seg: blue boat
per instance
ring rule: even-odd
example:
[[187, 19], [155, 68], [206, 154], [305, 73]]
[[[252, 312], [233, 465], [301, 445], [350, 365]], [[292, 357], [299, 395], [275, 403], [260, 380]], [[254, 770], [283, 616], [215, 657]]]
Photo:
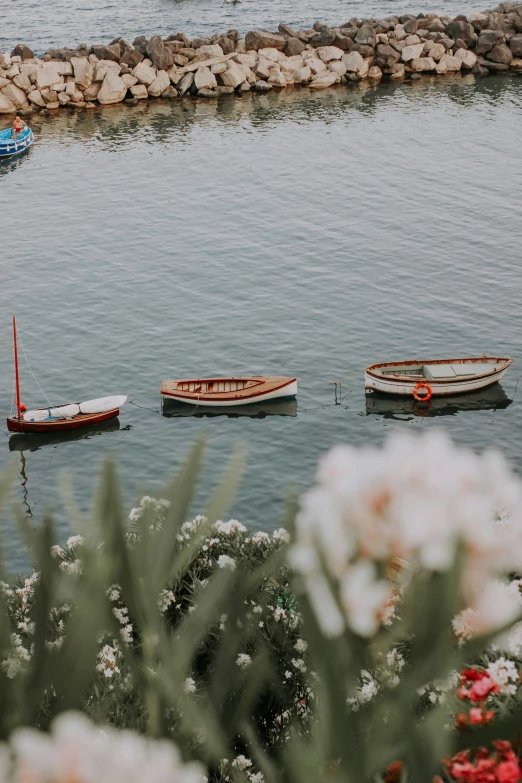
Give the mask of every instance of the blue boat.
[[13, 128], [9, 128], [0, 132], [0, 159], [11, 157], [20, 154], [30, 147], [34, 141], [33, 131], [26, 125], [15, 139], [12, 138]]

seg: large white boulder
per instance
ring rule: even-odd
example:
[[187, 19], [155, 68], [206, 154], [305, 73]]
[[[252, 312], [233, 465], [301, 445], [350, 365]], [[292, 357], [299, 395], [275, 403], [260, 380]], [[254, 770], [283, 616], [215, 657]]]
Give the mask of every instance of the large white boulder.
[[224, 85], [235, 88], [239, 86], [245, 79], [245, 75], [243, 70], [240, 65], [231, 60], [228, 61], [227, 70], [219, 76], [222, 80]]
[[16, 113], [17, 110], [15, 106], [7, 97], [3, 95], [0, 90], [0, 114]]
[[142, 84], [137, 83], [130, 88], [131, 93], [133, 97], [139, 100], [148, 98], [148, 92], [146, 86]]
[[149, 85], [153, 82], [156, 77], [156, 71], [152, 65], [150, 60], [145, 59], [135, 67], [132, 71], [132, 75], [136, 77], [138, 81], [142, 84]]
[[414, 71], [418, 72], [422, 72], [435, 71], [437, 63], [430, 57], [419, 57], [411, 61], [411, 66]]
[[206, 55], [209, 57], [220, 57], [224, 55], [222, 47], [218, 44], [214, 44], [210, 45], [203, 45], [197, 50], [199, 55]]
[[22, 109], [28, 107], [28, 100], [25, 91], [14, 84], [10, 84], [1, 89], [2, 95], [10, 101], [14, 105], [16, 109]]
[[94, 76], [93, 81], [98, 82], [103, 82], [107, 73], [109, 70], [114, 71], [116, 75], [120, 75], [121, 71], [121, 66], [117, 62], [110, 60], [100, 60], [94, 67]]
[[436, 66], [437, 73], [455, 72], [460, 71], [462, 65], [462, 61], [451, 55], [445, 54], [439, 61]]
[[101, 89], [98, 93], [97, 98], [100, 104], [107, 105], [118, 103], [124, 100], [127, 90], [127, 86], [115, 70], [109, 69], [104, 78]]
[[344, 54], [343, 50], [335, 46], [322, 46], [317, 49], [317, 54], [323, 62], [327, 63], [333, 60], [340, 60]]
[[211, 90], [217, 88], [217, 81], [215, 76], [212, 72], [207, 66], [203, 66], [196, 71], [195, 76], [195, 85], [198, 90], [203, 89], [209, 89]]
[[56, 62], [50, 61], [41, 64], [38, 69], [36, 77], [36, 87], [40, 90], [50, 87], [56, 83], [64, 82], [62, 75], [58, 71]]
[[318, 74], [310, 83], [310, 89], [321, 89], [326, 88], [331, 86], [340, 80], [339, 76], [331, 71], [327, 70], [324, 74], [322, 73]]
[[477, 55], [473, 52], [467, 49], [459, 48], [455, 53], [454, 57], [462, 63], [462, 68], [468, 69], [472, 69], [475, 65], [477, 61]]
[[347, 54], [343, 54], [342, 61], [346, 65], [347, 72], [356, 73], [360, 75], [365, 69], [365, 61], [361, 54], [356, 51], [354, 51]]
[[165, 70], [159, 70], [154, 81], [148, 86], [148, 94], [154, 97], [159, 97], [164, 90], [170, 86], [170, 78]]
[[283, 88], [287, 86], [287, 81], [281, 70], [278, 66], [274, 66], [271, 71], [269, 76], [268, 83], [275, 87]]
[[28, 98], [30, 102], [39, 107], [45, 107], [45, 102], [40, 91], [36, 89], [28, 93]]
[[72, 57], [71, 62], [73, 69], [75, 81], [81, 89], [85, 89], [91, 85], [94, 77], [94, 67], [87, 57]]
[[421, 57], [424, 49], [424, 45], [421, 41], [420, 43], [404, 47], [401, 52], [401, 60], [404, 62], [409, 62], [414, 59]]

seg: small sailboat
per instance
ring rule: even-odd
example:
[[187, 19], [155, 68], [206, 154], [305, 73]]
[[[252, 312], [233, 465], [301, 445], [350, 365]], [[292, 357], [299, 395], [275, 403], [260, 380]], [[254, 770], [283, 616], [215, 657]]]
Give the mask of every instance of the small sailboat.
[[164, 401], [171, 400], [180, 403], [209, 407], [229, 407], [264, 402], [269, 400], [295, 398], [297, 391], [297, 378], [274, 376], [249, 376], [247, 377], [210, 378], [203, 379], [169, 380], [163, 381], [160, 392]]
[[7, 418], [7, 427], [10, 432], [43, 433], [71, 430], [103, 422], [118, 416], [122, 405], [127, 401], [128, 395], [109, 396], [78, 403], [71, 403], [55, 406], [51, 406], [27, 411], [20, 398], [20, 393], [16, 320], [13, 315], [14, 360], [15, 366], [17, 416], [11, 416]]
[[33, 144], [34, 138], [32, 130], [27, 126], [13, 139], [13, 128], [9, 128], [0, 132], [0, 159], [6, 158], [10, 158], [23, 152]]
[[397, 395], [411, 395], [418, 400], [428, 400], [433, 396], [445, 396], [472, 392], [500, 381], [509, 367], [513, 362], [513, 358], [484, 357], [424, 360], [410, 360], [399, 362], [387, 362], [368, 366], [365, 371], [365, 390]]

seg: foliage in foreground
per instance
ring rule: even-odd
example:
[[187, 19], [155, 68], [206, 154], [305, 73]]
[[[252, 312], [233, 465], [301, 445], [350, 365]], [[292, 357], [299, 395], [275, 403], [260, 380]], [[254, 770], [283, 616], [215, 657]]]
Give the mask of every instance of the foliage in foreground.
[[[98, 723], [131, 728], [151, 737], [175, 740], [185, 761], [199, 761], [209, 777], [260, 781], [372, 780], [432, 780], [434, 775], [477, 783], [518, 783], [521, 774], [515, 752], [505, 743], [487, 751], [480, 746], [517, 738], [521, 713], [519, 686], [522, 646], [520, 584], [511, 578], [522, 562], [522, 489], [498, 455], [477, 456], [456, 449], [443, 436], [430, 434], [419, 438], [391, 438], [382, 450], [338, 448], [321, 462], [317, 486], [303, 497], [299, 510], [290, 503], [287, 531], [250, 534], [238, 521], [220, 522], [241, 470], [241, 458], [236, 455], [202, 517], [185, 522], [203, 457], [201, 443], [195, 446], [182, 469], [157, 501], [146, 497], [125, 521], [114, 468], [107, 464], [90, 514], [83, 520], [70, 499], [71, 524], [78, 532], [64, 549], [57, 544], [51, 517], [34, 533], [18, 513], [33, 554], [35, 572], [17, 586], [4, 582], [0, 594], [0, 732], [5, 739], [11, 736], [16, 760], [25, 741], [47, 743], [46, 759], [68, 730], [91, 737], [91, 725], [66, 715], [54, 724], [54, 741], [18, 732], [27, 725], [48, 731], [57, 715], [78, 708]], [[165, 780], [191, 775], [173, 755], [161, 772]], [[168, 751], [140, 743], [136, 759]], [[43, 772], [32, 780], [62, 780], [62, 774]], [[0, 500], [8, 499], [5, 479]]]

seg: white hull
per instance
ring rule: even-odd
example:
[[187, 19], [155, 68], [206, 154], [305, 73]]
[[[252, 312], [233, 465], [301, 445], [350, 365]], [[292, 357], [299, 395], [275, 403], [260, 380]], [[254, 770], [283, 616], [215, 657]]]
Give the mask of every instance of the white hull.
[[162, 393], [163, 400], [171, 400], [180, 403], [184, 403], [196, 406], [209, 407], [236, 407], [240, 405], [246, 405], [254, 403], [260, 403], [275, 399], [290, 398], [296, 397], [297, 393], [297, 381], [293, 381], [285, 386], [275, 390], [249, 397], [237, 399], [214, 401], [210, 400], [189, 399], [185, 396], [177, 396], [174, 394], [166, 394]]
[[[493, 384], [501, 380], [507, 370], [504, 368], [497, 373], [492, 373], [485, 376], [479, 376], [472, 378], [468, 378], [456, 381], [435, 383], [428, 381], [432, 392], [433, 396], [455, 395], [475, 391]], [[388, 379], [378, 378], [366, 372], [365, 375], [365, 390], [370, 391], [374, 390], [388, 394], [399, 395], [412, 396], [413, 391], [419, 380], [418, 378], [410, 381], [403, 378], [399, 379]]]

